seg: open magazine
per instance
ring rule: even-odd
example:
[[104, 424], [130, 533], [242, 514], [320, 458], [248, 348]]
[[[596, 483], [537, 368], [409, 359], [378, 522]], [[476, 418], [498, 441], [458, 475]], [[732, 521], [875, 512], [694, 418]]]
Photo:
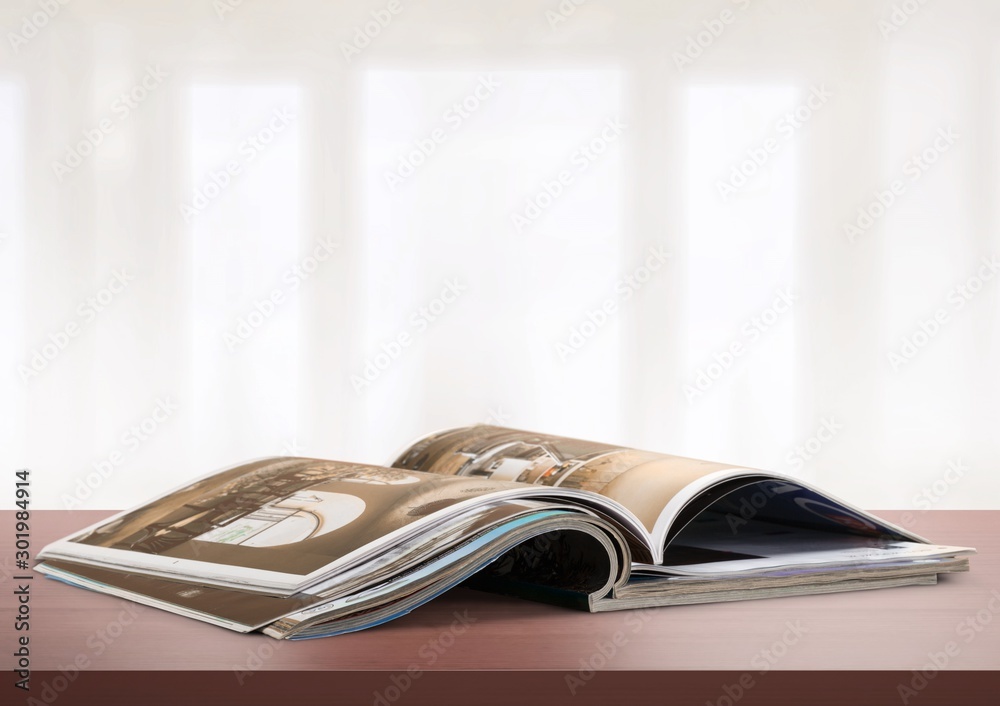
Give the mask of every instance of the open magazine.
[[364, 629], [399, 617], [457, 584], [593, 611], [724, 601], [935, 583], [939, 574], [967, 570], [970, 548], [937, 545], [821, 492], [799, 480], [767, 472], [529, 432], [479, 425], [429, 435], [412, 444], [388, 467], [301, 458], [268, 458], [222, 470], [47, 546], [39, 555], [38, 571], [71, 584], [123, 597], [242, 632], [261, 631], [275, 638], [321, 637]]

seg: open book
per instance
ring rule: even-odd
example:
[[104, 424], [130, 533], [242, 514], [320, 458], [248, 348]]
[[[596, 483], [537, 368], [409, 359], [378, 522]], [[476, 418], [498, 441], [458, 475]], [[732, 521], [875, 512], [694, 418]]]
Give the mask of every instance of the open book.
[[935, 583], [939, 573], [968, 570], [969, 548], [936, 545], [789, 477], [761, 471], [547, 435], [482, 425], [431, 434], [410, 446], [388, 467], [289, 457], [258, 460], [217, 472], [47, 546], [39, 555], [38, 571], [67, 583], [126, 598], [242, 632], [260, 630], [275, 638], [322, 637], [368, 628], [401, 616], [457, 584], [593, 611], [724, 601]]

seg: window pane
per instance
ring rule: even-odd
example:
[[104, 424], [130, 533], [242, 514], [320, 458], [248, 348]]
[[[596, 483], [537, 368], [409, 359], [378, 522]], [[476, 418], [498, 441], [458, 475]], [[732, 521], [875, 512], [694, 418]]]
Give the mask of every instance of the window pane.
[[[24, 180], [23, 141], [23, 99], [20, 85], [0, 81], [0, 330], [3, 334], [0, 350], [0, 364], [7, 373], [0, 377], [0, 449], [2, 466], [11, 469], [26, 463], [25, 448], [26, 385], [24, 375], [18, 373], [19, 366], [31, 364], [26, 358], [28, 347], [24, 331], [24, 288], [25, 256], [22, 202], [24, 198], [22, 185]], [[12, 499], [6, 499], [3, 507], [11, 507]]]
[[295, 434], [296, 419], [299, 312], [296, 278], [285, 273], [298, 264], [302, 226], [300, 170], [301, 150], [299, 124], [300, 92], [294, 85], [197, 85], [191, 88], [189, 190], [181, 215], [190, 224], [192, 353], [192, 376], [188, 402], [196, 457], [203, 468], [230, 463], [233, 458], [277, 454]]
[[[412, 343], [362, 390], [370, 430], [394, 423], [403, 437], [440, 426], [481, 421], [490, 415], [489, 406], [517, 399], [518, 409], [507, 408], [518, 424], [604, 438], [617, 429], [620, 379], [619, 317], [611, 316], [578, 348], [566, 354], [574, 330], [586, 325], [588, 313], [614, 294], [622, 265], [621, 170], [628, 125], [622, 114], [620, 71], [607, 68], [570, 71], [451, 71], [373, 70], [365, 72], [361, 177], [364, 193], [362, 220], [364, 329], [351, 372], [358, 374], [400, 333], [412, 337]], [[432, 321], [419, 312], [441, 296], [450, 280], [467, 288]]]
[[784, 467], [784, 453], [794, 441], [794, 319], [793, 246], [796, 194], [796, 140], [807, 121], [787, 118], [806, 97], [790, 85], [701, 85], [687, 89], [688, 150], [686, 157], [687, 212], [685, 321], [687, 366], [682, 388], [688, 404], [687, 453], [707, 458], [738, 458], [776, 470]]

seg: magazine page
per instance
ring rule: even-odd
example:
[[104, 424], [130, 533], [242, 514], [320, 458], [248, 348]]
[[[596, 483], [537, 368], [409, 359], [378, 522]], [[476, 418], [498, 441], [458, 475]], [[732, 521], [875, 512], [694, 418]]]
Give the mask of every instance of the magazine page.
[[416, 569], [359, 592], [344, 596], [287, 616], [264, 631], [273, 637], [312, 637], [353, 631], [398, 617], [469, 578], [472, 586], [488, 591], [520, 596], [580, 609], [590, 609], [593, 602], [624, 586], [630, 575], [629, 551], [621, 535], [600, 518], [554, 507], [522, 517], [470, 539], [452, 552], [427, 562]]
[[552, 509], [552, 505], [542, 502], [517, 500], [474, 507], [433, 529], [430, 536], [420, 535], [399, 544], [383, 554], [372, 557], [350, 570], [343, 571], [308, 590], [289, 596], [278, 596], [237, 589], [205, 586], [197, 582], [171, 579], [67, 562], [57, 559], [47, 559], [39, 568], [41, 572], [68, 582], [120, 596], [233, 629], [245, 632], [272, 622], [288, 614], [343, 596], [350, 596], [367, 587], [383, 583], [388, 579], [406, 573], [472, 538], [517, 519], [532, 519], [541, 512]]
[[672, 573], [694, 575], [716, 575], [787, 570], [810, 566], [844, 567], [919, 560], [925, 561], [975, 552], [970, 548], [930, 544], [926, 539], [851, 505], [800, 480], [776, 474], [720, 472], [701, 479], [678, 494], [666, 509], [654, 535], [665, 547], [662, 570]]
[[[847, 564], [861, 560], [887, 561], [953, 554], [957, 548], [928, 546], [924, 539], [825, 494], [796, 479], [752, 469], [524, 431], [481, 425], [438, 432], [419, 440], [401, 454], [392, 466], [412, 470], [589, 491], [613, 500], [629, 509], [649, 532], [654, 564], [665, 564], [678, 575], [695, 571], [694, 564], [705, 564], [696, 570], [706, 573], [757, 571], [810, 563]], [[749, 506], [757, 542], [750, 546], [751, 530], [739, 527], [745, 524]], [[768, 520], [770, 544], [761, 543], [763, 520]], [[694, 529], [707, 527], [713, 531], [694, 536]], [[782, 529], [779, 541], [774, 528]]]
[[665, 508], [685, 488], [711, 473], [734, 469], [731, 465], [693, 459], [544, 434], [485, 425], [477, 425], [440, 432], [424, 437], [407, 448], [393, 463], [394, 467], [447, 475], [470, 476], [594, 492], [614, 500], [630, 510], [648, 531], [652, 533]]
[[429, 526], [486, 498], [509, 491], [525, 496], [524, 485], [487, 481], [481, 478], [454, 478], [373, 466], [297, 458], [278, 458], [252, 463], [215, 474], [46, 547], [39, 558], [59, 558], [112, 568], [125, 567], [167, 577], [197, 578], [214, 583], [282, 593], [297, 589], [334, 569], [346, 567]]
[[628, 510], [606, 498], [574, 489], [558, 489], [473, 476], [458, 477], [373, 466], [299, 458], [280, 458], [258, 461], [208, 476], [133, 510], [124, 512], [43, 549], [40, 559], [60, 559], [112, 569], [123, 568], [144, 574], [287, 596], [395, 549], [414, 536], [423, 535], [432, 543], [434, 530], [446, 531], [442, 525], [476, 506], [522, 499], [556, 500], [580, 512], [600, 515], [612, 523], [643, 561], [653, 557], [646, 531]]

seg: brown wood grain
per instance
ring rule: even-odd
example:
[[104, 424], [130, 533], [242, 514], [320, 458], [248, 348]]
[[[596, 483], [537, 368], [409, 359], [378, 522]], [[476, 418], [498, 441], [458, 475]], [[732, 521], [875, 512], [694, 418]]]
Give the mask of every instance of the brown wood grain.
[[[424, 672], [444, 670], [559, 670], [573, 675], [589, 662], [605, 670], [723, 670], [760, 676], [762, 671], [815, 670], [909, 670], [919, 668], [954, 642], [947, 670], [1000, 670], [1000, 539], [1000, 511], [930, 511], [913, 513], [908, 528], [939, 543], [977, 547], [971, 572], [944, 577], [938, 585], [851, 593], [657, 609], [641, 613], [590, 614], [457, 588], [400, 619], [360, 633], [302, 642], [281, 642], [257, 635], [242, 635], [159, 610], [64, 585], [36, 574], [31, 581], [31, 668], [56, 671], [77, 662], [85, 670], [209, 670], [232, 673], [235, 685], [239, 671], [307, 671], [314, 670], [399, 672], [411, 667]], [[0, 541], [4, 671], [10, 671], [14, 641], [13, 513], [5, 512]], [[103, 511], [37, 511], [32, 513], [32, 554], [47, 543], [111, 514]], [[804, 632], [787, 645], [790, 625]], [[903, 512], [878, 513], [891, 521], [899, 521]], [[614, 644], [613, 656], [602, 658], [600, 650]]]

